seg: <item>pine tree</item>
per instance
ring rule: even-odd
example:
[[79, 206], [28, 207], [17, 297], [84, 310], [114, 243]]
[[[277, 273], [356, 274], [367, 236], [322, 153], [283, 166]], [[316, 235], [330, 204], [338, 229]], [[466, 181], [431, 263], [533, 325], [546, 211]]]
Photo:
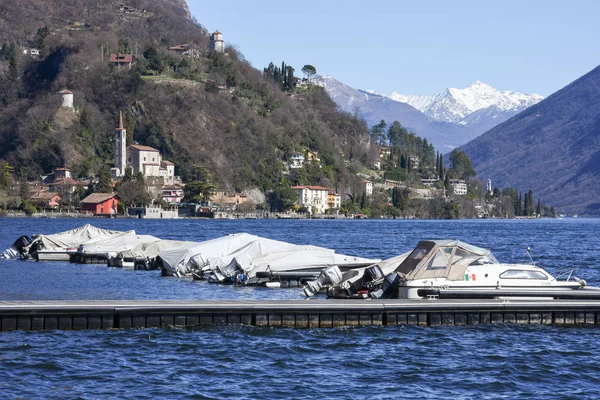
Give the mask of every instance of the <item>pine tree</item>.
[[522, 193], [520, 193], [518, 199], [517, 211], [516, 215], [518, 216], [522, 216], [523, 214], [523, 206]]
[[527, 214], [528, 216], [532, 216], [534, 213], [534, 204], [533, 193], [531, 189], [528, 192], [528, 203]]
[[439, 169], [438, 174], [439, 172], [439, 178], [440, 180], [444, 180], [444, 167], [443, 158], [442, 154], [440, 154], [439, 165]]
[[542, 210], [541, 199], [538, 199], [537, 207], [536, 210], [536, 214], [539, 216], [543, 215], [542, 214]]
[[365, 209], [367, 206], [367, 201], [366, 192], [363, 192], [361, 197], [360, 206], [361, 209]]

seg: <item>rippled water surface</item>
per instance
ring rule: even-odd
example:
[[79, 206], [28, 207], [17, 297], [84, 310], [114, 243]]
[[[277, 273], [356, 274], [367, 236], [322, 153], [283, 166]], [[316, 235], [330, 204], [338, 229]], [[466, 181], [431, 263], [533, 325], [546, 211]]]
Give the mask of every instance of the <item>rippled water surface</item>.
[[[0, 398], [260, 398], [510, 398], [600, 398], [600, 328], [563, 328], [543, 326], [487, 326], [469, 327], [400, 327], [296, 330], [235, 326], [188, 329], [160, 329], [105, 331], [8, 332], [0, 334]], [[150, 234], [166, 239], [205, 240], [231, 233], [245, 232], [294, 243], [320, 245], [343, 253], [376, 258], [387, 258], [412, 249], [420, 239], [454, 238], [491, 249], [501, 262], [527, 262], [525, 247], [532, 246], [534, 260], [553, 273], [578, 267], [577, 275], [596, 285], [600, 285], [600, 221], [580, 219], [528, 221], [485, 220], [481, 221], [309, 221], [265, 220], [229, 221], [184, 220], [178, 221], [42, 219], [5, 219], [0, 219], [0, 248], [5, 249], [21, 234], [52, 233], [80, 226], [88, 222], [100, 227]], [[122, 270], [98, 265], [78, 265], [0, 260], [0, 300], [50, 299], [301, 299], [299, 289], [275, 290], [214, 285], [182, 279], [160, 277], [158, 272]]]

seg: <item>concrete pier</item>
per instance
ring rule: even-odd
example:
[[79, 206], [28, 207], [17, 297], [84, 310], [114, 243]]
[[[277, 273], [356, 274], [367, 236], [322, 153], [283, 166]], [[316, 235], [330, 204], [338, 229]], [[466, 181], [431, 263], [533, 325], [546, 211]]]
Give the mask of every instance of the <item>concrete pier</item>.
[[309, 328], [332, 328], [350, 326], [378, 325], [383, 326], [403, 324], [425, 326], [493, 324], [550, 324], [564, 326], [589, 325], [600, 325], [600, 301], [580, 300], [475, 300], [318, 300], [312, 300], [250, 301], [246, 300], [196, 301], [0, 301], [0, 331], [29, 330], [56, 330], [117, 329], [230, 324], [239, 324], [268, 327]]

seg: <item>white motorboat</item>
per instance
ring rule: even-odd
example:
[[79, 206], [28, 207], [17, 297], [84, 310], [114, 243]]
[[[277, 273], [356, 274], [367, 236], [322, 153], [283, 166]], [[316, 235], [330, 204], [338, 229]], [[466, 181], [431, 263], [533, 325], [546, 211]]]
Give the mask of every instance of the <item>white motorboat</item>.
[[[410, 254], [397, 264], [393, 271], [386, 274], [377, 264], [366, 269], [364, 274], [335, 282], [328, 291], [329, 297], [344, 298], [389, 297], [407, 299], [461, 298], [465, 299], [480, 298], [504, 298], [593, 299], [600, 299], [600, 288], [587, 286], [585, 281], [573, 276], [571, 271], [564, 280], [558, 279], [542, 268], [533, 264], [512, 264], [500, 263], [489, 250], [478, 247], [456, 240], [426, 240], [420, 242]], [[391, 268], [388, 262], [387, 271]]]

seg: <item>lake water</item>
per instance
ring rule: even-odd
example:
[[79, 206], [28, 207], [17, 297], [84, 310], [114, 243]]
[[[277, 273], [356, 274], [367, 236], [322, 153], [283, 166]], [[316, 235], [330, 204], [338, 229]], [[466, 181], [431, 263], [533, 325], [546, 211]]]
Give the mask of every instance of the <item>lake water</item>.
[[[599, 398], [600, 390], [599, 328], [563, 328], [544, 326], [492, 326], [420, 327], [409, 326], [298, 330], [236, 326], [108, 331], [7, 332], [0, 335], [0, 398], [220, 398], [270, 399], [275, 398], [544, 398]], [[420, 239], [454, 238], [492, 250], [501, 262], [529, 262], [524, 248], [531, 245], [534, 261], [554, 274], [577, 267], [576, 275], [594, 285], [600, 285], [600, 220], [580, 219], [526, 221], [490, 220], [439, 221], [401, 220], [183, 220], [161, 221], [123, 219], [4, 219], [0, 219], [0, 250], [9, 247], [20, 234], [53, 233], [90, 223], [103, 228], [130, 230], [163, 238], [202, 241], [241, 231], [298, 244], [310, 244], [332, 248], [341, 253], [376, 258], [388, 258], [412, 249]], [[301, 290], [233, 287], [162, 276], [158, 271], [134, 271], [95, 265], [77, 265], [0, 259], [0, 300], [65, 299], [301, 299]]]

